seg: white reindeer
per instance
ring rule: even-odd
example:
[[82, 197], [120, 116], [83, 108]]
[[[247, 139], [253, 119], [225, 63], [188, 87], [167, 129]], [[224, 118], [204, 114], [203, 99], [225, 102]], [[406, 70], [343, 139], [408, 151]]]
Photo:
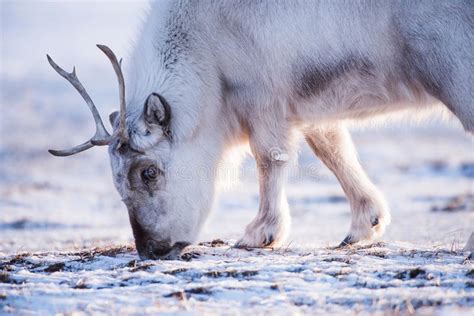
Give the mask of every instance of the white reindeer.
[[[107, 133], [96, 109], [74, 73], [68, 74], [49, 59], [53, 67], [74, 85], [87, 101], [96, 119], [97, 133], [91, 140], [70, 150], [50, 151], [56, 156], [72, 155], [96, 145], [108, 145], [115, 186], [127, 207], [139, 255], [143, 258], [175, 258], [184, 246], [194, 242], [212, 204], [215, 188], [215, 172], [203, 176], [198, 170], [214, 171], [232, 147], [248, 142], [257, 162], [260, 186], [260, 204], [257, 216], [248, 226], [238, 245], [251, 247], [278, 246], [289, 232], [290, 216], [284, 188], [288, 160], [295, 157], [295, 131], [302, 131], [314, 152], [337, 177], [350, 202], [352, 214], [350, 230], [341, 246], [380, 236], [391, 219], [384, 197], [369, 179], [360, 164], [344, 121], [369, 118], [410, 108], [416, 111], [445, 106], [460, 120], [467, 132], [474, 132], [473, 80], [474, 6], [473, 1], [324, 1], [254, 0], [216, 1], [207, 0], [183, 1], [170, 0], [153, 2], [129, 63], [126, 88], [119, 63], [108, 47], [100, 46], [112, 62], [120, 83], [120, 111], [109, 115], [114, 131], [113, 136]], [[279, 148], [281, 155], [273, 155], [272, 148]]]

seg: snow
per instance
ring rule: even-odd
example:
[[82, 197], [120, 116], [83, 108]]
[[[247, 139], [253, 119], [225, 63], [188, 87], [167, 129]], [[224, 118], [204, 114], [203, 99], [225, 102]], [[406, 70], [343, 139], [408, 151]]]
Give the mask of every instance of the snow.
[[[247, 158], [241, 170], [241, 181], [221, 193], [199, 241], [204, 244], [191, 246], [186, 252], [200, 255], [188, 261], [139, 261], [135, 250], [126, 210], [113, 187], [106, 150], [100, 147], [66, 159], [51, 157], [45, 149], [65, 147], [81, 142], [92, 135], [93, 128], [87, 108], [75, 91], [49, 68], [44, 55], [48, 53], [67, 70], [76, 65], [78, 75], [90, 92], [104, 117], [118, 105], [114, 74], [108, 62], [93, 45], [104, 42], [125, 58], [145, 7], [145, 2], [41, 2], [5, 1], [1, 3], [2, 31], [0, 134], [0, 314], [102, 313], [107, 314], [177, 313], [182, 314], [273, 314], [326, 313], [345, 314], [366, 313], [379, 315], [413, 312], [442, 315], [471, 315], [474, 305], [474, 267], [463, 247], [474, 227], [473, 177], [474, 149], [472, 138], [464, 133], [457, 122], [432, 122], [417, 126], [399, 123], [383, 128], [371, 128], [353, 133], [362, 163], [371, 178], [385, 194], [392, 210], [392, 222], [381, 242], [339, 250], [333, 248], [346, 234], [350, 221], [349, 206], [335, 178], [302, 143], [298, 164], [291, 169], [287, 190], [293, 217], [291, 239], [280, 249], [233, 249], [233, 245], [256, 213], [258, 205], [258, 189], [253, 161]], [[459, 210], [447, 207], [456, 198], [461, 200]]]
[[4, 311], [22, 313], [33, 311], [46, 314], [54, 312], [127, 313], [190, 311], [208, 314], [235, 313], [278, 313], [284, 311], [297, 313], [351, 313], [356, 311], [375, 312], [412, 309], [437, 309], [439, 305], [453, 312], [467, 313], [473, 304], [473, 268], [459, 251], [427, 248], [392, 242], [390, 244], [380, 243], [364, 247], [354, 247], [348, 250], [336, 250], [324, 248], [296, 247], [275, 250], [265, 249], [244, 250], [231, 248], [228, 244], [220, 244], [215, 247], [205, 246], [195, 246], [187, 250], [200, 253], [200, 257], [189, 261], [137, 261], [136, 252], [127, 248], [119, 248], [107, 254], [101, 254], [102, 249], [91, 255], [63, 252], [54, 254], [50, 252], [3, 259], [2, 267], [10, 280], [0, 286], [5, 292]]

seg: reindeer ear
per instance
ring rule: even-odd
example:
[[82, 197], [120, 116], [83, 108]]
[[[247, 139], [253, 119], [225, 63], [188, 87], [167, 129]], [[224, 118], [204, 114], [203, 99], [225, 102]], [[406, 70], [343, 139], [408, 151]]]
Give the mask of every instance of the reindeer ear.
[[154, 125], [159, 125], [163, 127], [168, 127], [170, 122], [171, 116], [171, 111], [169, 105], [165, 99], [161, 96], [155, 93], [151, 93], [145, 102], [144, 109], [144, 118], [145, 122], [151, 125], [156, 124]]
[[119, 111], [115, 111], [109, 114], [109, 121], [112, 127], [112, 129], [115, 125], [115, 123], [117, 119], [119, 116]]

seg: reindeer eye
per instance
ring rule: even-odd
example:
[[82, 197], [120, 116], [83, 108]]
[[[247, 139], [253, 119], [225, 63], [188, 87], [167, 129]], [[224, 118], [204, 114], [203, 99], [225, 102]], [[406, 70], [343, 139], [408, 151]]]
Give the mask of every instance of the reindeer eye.
[[145, 180], [152, 180], [156, 179], [158, 175], [158, 171], [156, 167], [154, 166], [149, 166], [148, 168], [142, 171], [142, 178]]
[[147, 136], [151, 134], [150, 130], [147, 129], [145, 132], [145, 136]]

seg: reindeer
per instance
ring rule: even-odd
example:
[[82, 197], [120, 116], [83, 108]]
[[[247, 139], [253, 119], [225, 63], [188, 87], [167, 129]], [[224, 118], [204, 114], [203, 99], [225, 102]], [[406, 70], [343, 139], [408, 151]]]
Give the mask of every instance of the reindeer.
[[51, 66], [78, 90], [93, 113], [97, 132], [88, 142], [67, 150], [49, 150], [55, 156], [69, 156], [96, 146], [108, 146], [114, 184], [127, 207], [138, 253], [141, 258], [176, 258], [182, 249], [195, 241], [212, 205], [215, 189], [216, 176], [213, 172], [201, 177], [197, 170], [214, 170], [229, 154], [229, 149], [248, 143], [257, 163], [260, 189], [259, 212], [235, 246], [242, 247], [280, 246], [289, 233], [290, 215], [285, 192], [285, 174], [291, 160], [295, 158], [296, 135], [301, 132], [317, 157], [335, 174], [350, 202], [352, 218], [349, 232], [340, 247], [381, 236], [391, 219], [386, 200], [363, 170], [346, 125], [347, 120], [362, 120], [410, 109], [417, 112], [445, 107], [458, 118], [467, 132], [474, 133], [474, 114], [472, 84], [473, 65], [474, 7], [471, 1], [264, 1], [171, 1], [153, 2], [130, 60], [126, 87], [120, 63], [110, 49], [102, 45], [98, 46], [111, 61], [119, 82], [120, 110], [109, 115], [114, 134], [107, 133], [95, 106], [75, 74], [65, 72], [48, 56]]

